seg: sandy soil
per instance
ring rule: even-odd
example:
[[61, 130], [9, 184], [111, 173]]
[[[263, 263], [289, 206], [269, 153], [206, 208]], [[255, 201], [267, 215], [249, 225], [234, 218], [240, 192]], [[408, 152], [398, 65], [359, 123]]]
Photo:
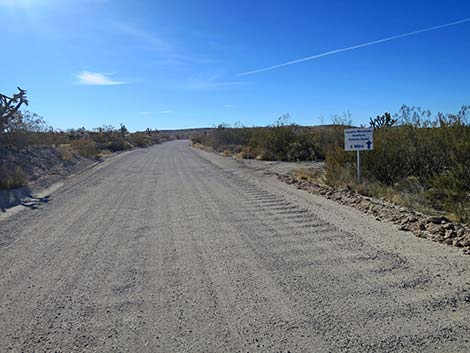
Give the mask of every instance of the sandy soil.
[[38, 202], [37, 207], [11, 210], [0, 219], [0, 352], [395, 352], [470, 352], [470, 257], [453, 248], [404, 234], [387, 223], [283, 183], [262, 169], [248, 168], [242, 163], [189, 147], [188, 142], [176, 141], [121, 155], [67, 180], [43, 203]]

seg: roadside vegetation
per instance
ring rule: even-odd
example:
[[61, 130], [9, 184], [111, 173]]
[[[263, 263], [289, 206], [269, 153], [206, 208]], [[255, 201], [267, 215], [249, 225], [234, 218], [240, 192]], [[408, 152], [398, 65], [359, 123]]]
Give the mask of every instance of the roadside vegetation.
[[220, 124], [211, 131], [207, 131], [192, 138], [193, 143], [202, 144], [226, 155], [233, 155], [237, 158], [247, 158], [249, 146], [249, 157], [253, 159], [268, 160], [293, 161], [323, 160], [331, 148], [341, 143], [341, 136], [346, 119], [335, 119], [334, 124], [329, 126], [305, 127], [290, 122], [290, 115], [283, 115], [274, 124], [264, 127], [245, 127], [237, 125], [232, 127], [227, 124]]
[[157, 130], [148, 129], [144, 132], [130, 133], [123, 123], [118, 129], [112, 126], [104, 126], [89, 130], [84, 128], [64, 130], [55, 129], [47, 124], [41, 116], [21, 109], [29, 104], [25, 90], [18, 88], [18, 93], [11, 96], [0, 94], [0, 189], [10, 189], [25, 186], [28, 181], [28, 177], [24, 171], [20, 161], [16, 160], [15, 156], [26, 149], [54, 148], [65, 161], [76, 154], [89, 159], [96, 159], [110, 153], [128, 150], [135, 147], [143, 148], [160, 143], [167, 139]]
[[223, 123], [211, 131], [193, 138], [193, 142], [207, 146], [228, 156], [233, 155], [237, 158], [246, 158], [249, 145], [250, 157], [265, 160], [297, 161], [308, 160], [325, 161], [325, 169], [321, 173], [317, 169], [296, 171], [297, 177], [312, 182], [324, 183], [339, 188], [351, 188], [364, 195], [381, 198], [426, 212], [444, 212], [455, 221], [470, 222], [470, 106], [464, 106], [455, 114], [441, 114], [434, 115], [429, 111], [414, 107], [403, 106], [399, 112], [393, 116], [388, 113], [370, 119], [370, 126], [374, 128], [374, 150], [361, 152], [362, 183], [358, 184], [356, 178], [356, 159], [355, 152], [344, 152], [344, 129], [352, 125], [347, 115], [340, 118], [335, 118], [332, 125], [313, 127], [303, 127], [290, 123], [287, 116], [282, 117], [271, 126], [250, 128], [239, 126], [231, 127]]

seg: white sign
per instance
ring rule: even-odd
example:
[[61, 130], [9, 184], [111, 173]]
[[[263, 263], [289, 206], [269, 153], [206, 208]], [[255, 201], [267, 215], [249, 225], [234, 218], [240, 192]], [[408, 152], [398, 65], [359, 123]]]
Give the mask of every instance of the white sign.
[[359, 128], [357, 129], [345, 129], [344, 133], [345, 135], [345, 151], [354, 151], [369, 150], [373, 150], [373, 128]]

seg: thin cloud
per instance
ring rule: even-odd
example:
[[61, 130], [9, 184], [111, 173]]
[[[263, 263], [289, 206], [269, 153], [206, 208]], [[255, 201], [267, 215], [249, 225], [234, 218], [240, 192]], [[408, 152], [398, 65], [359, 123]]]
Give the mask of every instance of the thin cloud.
[[160, 34], [126, 22], [112, 22], [111, 25], [112, 30], [131, 38], [143, 49], [151, 51], [156, 54], [154, 60], [154, 62], [158, 65], [175, 69], [188, 67], [190, 65], [209, 65], [219, 62], [205, 54], [190, 53], [190, 55], [186, 55], [183, 50], [177, 46], [175, 42], [165, 37]]
[[209, 77], [192, 77], [187, 80], [185, 84], [185, 88], [197, 90], [208, 90], [224, 88], [235, 86], [245, 85], [248, 83], [244, 81], [226, 81], [222, 79], [221, 75], [217, 74], [218, 75], [213, 75]]
[[158, 114], [168, 114], [174, 112], [171, 110], [163, 110], [158, 112], [160, 113]]
[[115, 80], [110, 77], [111, 74], [94, 72], [86, 71], [80, 71], [76, 76], [80, 84], [87, 85], [101, 86], [120, 85], [127, 84], [123, 81], [119, 81]]
[[139, 28], [126, 23], [116, 23], [116, 29], [120, 32], [124, 34], [128, 35], [148, 45], [152, 49], [165, 52], [172, 52], [173, 49], [169, 42], [161, 38], [154, 33]]
[[386, 38], [381, 39], [366, 43], [344, 48], [338, 49], [331, 51], [295, 60], [284, 63], [263, 68], [255, 70], [244, 72], [237, 75], [238, 76], [245, 76], [276, 69], [295, 64], [316, 59], [327, 56], [343, 52], [357, 49], [382, 43], [390, 41], [397, 39], [415, 35], [440, 29], [465, 23], [470, 22], [470, 17], [462, 20], [440, 25], [418, 30]]

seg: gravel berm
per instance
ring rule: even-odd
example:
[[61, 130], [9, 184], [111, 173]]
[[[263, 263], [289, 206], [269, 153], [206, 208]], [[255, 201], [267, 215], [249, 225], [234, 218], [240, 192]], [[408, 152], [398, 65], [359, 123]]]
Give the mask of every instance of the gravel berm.
[[249, 168], [236, 161], [190, 147], [187, 141], [176, 141], [128, 153], [109, 160], [93, 169], [68, 179], [43, 202], [18, 212], [10, 211], [0, 217], [0, 352], [396, 352], [470, 352], [470, 258], [456, 249], [423, 239], [408, 236], [387, 223], [376, 221], [373, 217], [280, 182], [277, 178]]

